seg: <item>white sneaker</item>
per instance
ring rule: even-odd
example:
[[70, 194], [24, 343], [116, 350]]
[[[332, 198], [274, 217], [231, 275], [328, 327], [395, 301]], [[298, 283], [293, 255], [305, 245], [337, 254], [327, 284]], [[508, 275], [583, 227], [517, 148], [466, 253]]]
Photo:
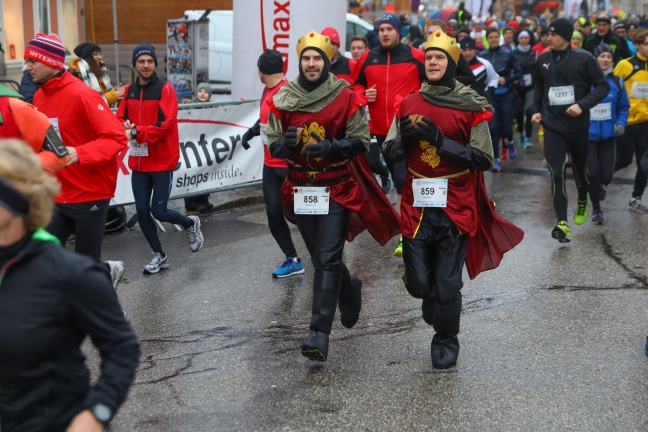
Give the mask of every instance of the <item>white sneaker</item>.
[[160, 253], [154, 253], [154, 257], [149, 264], [144, 267], [143, 272], [145, 274], [153, 274], [158, 273], [162, 269], [166, 269], [169, 267], [167, 263], [167, 255]]
[[125, 264], [121, 261], [105, 261], [105, 264], [109, 267], [112, 284], [115, 290], [116, 290], [123, 277], [125, 270]]
[[648, 207], [646, 207], [642, 202], [640, 197], [636, 198], [631, 198], [629, 202], [629, 209], [631, 209], [641, 213], [648, 213]]
[[191, 252], [198, 252], [202, 248], [203, 242], [203, 235], [200, 229], [200, 218], [194, 215], [192, 215], [187, 217], [193, 221], [193, 225], [185, 230], [189, 240]]

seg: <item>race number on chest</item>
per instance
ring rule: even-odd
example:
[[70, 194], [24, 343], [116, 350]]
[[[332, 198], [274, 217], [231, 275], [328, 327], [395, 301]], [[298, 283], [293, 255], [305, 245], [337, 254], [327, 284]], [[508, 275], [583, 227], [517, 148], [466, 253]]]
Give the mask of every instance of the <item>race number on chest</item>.
[[574, 86], [572, 85], [564, 86], [550, 87], [548, 95], [550, 104], [554, 106], [569, 105], [574, 104], [575, 102]]
[[301, 215], [325, 215], [329, 213], [329, 197], [330, 193], [328, 187], [294, 187], [294, 213]]
[[432, 178], [427, 178], [425, 179], [412, 179], [412, 187], [414, 199], [413, 207], [446, 207], [447, 203], [448, 179]]

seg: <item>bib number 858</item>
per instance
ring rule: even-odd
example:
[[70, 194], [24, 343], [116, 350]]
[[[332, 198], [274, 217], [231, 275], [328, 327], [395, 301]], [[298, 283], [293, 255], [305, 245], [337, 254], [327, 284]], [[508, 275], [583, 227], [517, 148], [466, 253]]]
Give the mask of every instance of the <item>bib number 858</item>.
[[304, 203], [316, 203], [318, 202], [318, 198], [317, 196], [309, 195], [305, 195], [304, 198]]

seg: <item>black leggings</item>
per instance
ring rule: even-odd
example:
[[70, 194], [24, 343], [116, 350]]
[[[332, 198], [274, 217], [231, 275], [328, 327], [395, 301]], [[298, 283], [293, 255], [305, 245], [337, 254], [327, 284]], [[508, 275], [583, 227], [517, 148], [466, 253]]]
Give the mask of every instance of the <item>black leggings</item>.
[[97, 261], [101, 261], [101, 251], [106, 224], [106, 218], [110, 200], [106, 199], [75, 204], [66, 204], [56, 203], [54, 213], [51, 221], [46, 230], [58, 238], [62, 245], [65, 245], [70, 235], [75, 233], [75, 252], [84, 255], [89, 256]]
[[[398, 195], [401, 195], [405, 178], [406, 166], [406, 160], [395, 162], [392, 161], [383, 153], [384, 158], [388, 169], [391, 174], [394, 185]], [[382, 146], [387, 136], [381, 135], [376, 135], [376, 139], [378, 144], [378, 148], [382, 149]]]
[[527, 93], [529, 92], [533, 92], [533, 87], [529, 90], [523, 90], [519, 91], [517, 99], [516, 119], [517, 123], [517, 132], [522, 133], [524, 130], [525, 134], [525, 137], [530, 139], [532, 134], [532, 126], [530, 108], [524, 109]]
[[615, 171], [630, 165], [634, 154], [636, 159], [637, 169], [635, 176], [632, 198], [637, 198], [642, 196], [645, 190], [647, 183], [646, 173], [641, 168], [641, 158], [648, 150], [648, 121], [644, 123], [633, 125], [627, 127], [623, 136], [618, 139], [617, 144], [617, 161], [615, 167]]
[[449, 304], [456, 301], [463, 285], [462, 278], [462, 271], [465, 259], [468, 236], [460, 234], [456, 226], [443, 210], [436, 208], [424, 208], [421, 223], [414, 239], [403, 236], [403, 259], [405, 267], [405, 274], [404, 279], [407, 290], [413, 297], [424, 299], [435, 296], [440, 304]]
[[587, 164], [589, 141], [589, 130], [572, 133], [560, 133], [545, 127], [544, 144], [545, 159], [551, 175], [553, 204], [559, 221], [567, 221], [567, 207], [568, 203], [565, 180], [567, 153], [571, 154], [573, 171], [578, 191], [578, 200], [582, 202], [586, 200], [589, 189], [589, 183], [587, 171]]
[[281, 201], [281, 188], [288, 172], [288, 168], [274, 168], [264, 165], [262, 186], [265, 205], [269, 228], [272, 235], [285, 256], [294, 258], [298, 256], [292, 238], [290, 229], [285, 218], [283, 207]]
[[312, 263], [315, 269], [343, 274], [346, 268], [342, 262], [342, 256], [346, 238], [350, 217], [350, 211], [331, 199], [329, 203], [329, 213], [326, 215], [295, 215], [295, 221], [311, 256]]
[[615, 141], [613, 137], [602, 141], [590, 141], [589, 146], [588, 160], [587, 165], [590, 183], [589, 189], [590, 191], [590, 199], [595, 210], [600, 210], [600, 205], [599, 196], [602, 185], [608, 185], [612, 180], [615, 163]]
[[131, 176], [132, 189], [135, 200], [136, 209], [138, 216], [138, 222], [146, 239], [155, 253], [163, 253], [162, 247], [157, 232], [157, 227], [153, 219], [154, 218], [162, 222], [166, 222], [183, 226], [186, 229], [192, 226], [193, 222], [188, 218], [176, 210], [168, 209], [167, 205], [172, 186], [173, 178], [173, 171], [151, 172], [141, 172], [133, 170]]

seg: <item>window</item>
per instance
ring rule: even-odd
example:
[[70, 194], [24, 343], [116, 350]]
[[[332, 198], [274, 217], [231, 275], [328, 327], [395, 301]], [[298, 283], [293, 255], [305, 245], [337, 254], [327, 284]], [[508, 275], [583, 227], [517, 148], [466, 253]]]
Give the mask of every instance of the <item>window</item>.
[[78, 20], [76, 0], [59, 0], [59, 21], [60, 39], [62, 40], [66, 50], [66, 55], [69, 55], [79, 43], [78, 33]]
[[49, 0], [34, 0], [34, 22], [36, 31], [34, 32], [36, 33], [40, 32], [45, 34], [49, 34], [51, 29], [50, 22], [50, 7]]
[[21, 0], [4, 0], [4, 20], [3, 27], [5, 35], [5, 39], [6, 45], [3, 46], [5, 53], [5, 58], [7, 61], [16, 60], [22, 60], [24, 49], [24, 40], [23, 17], [22, 13]]

